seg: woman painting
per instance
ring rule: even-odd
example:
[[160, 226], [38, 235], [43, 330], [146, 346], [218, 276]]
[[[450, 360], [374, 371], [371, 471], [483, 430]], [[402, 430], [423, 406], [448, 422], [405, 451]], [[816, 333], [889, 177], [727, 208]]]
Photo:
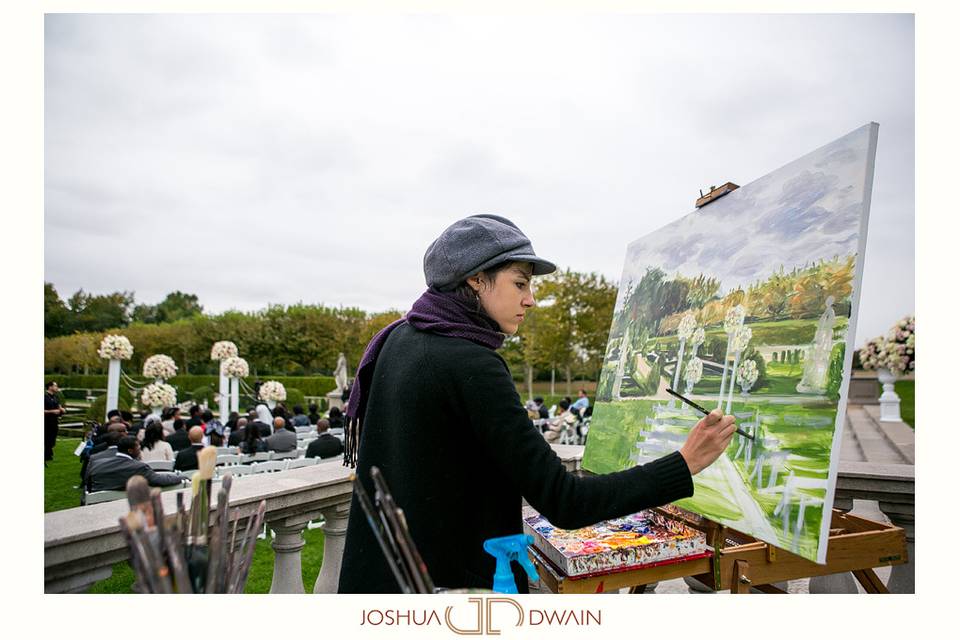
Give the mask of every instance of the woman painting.
[[[368, 493], [374, 494], [369, 469], [378, 466], [405, 516], [414, 541], [437, 586], [491, 588], [495, 562], [481, 547], [485, 539], [522, 533], [521, 506], [523, 498], [558, 527], [577, 528], [693, 495], [692, 475], [713, 462], [728, 444], [734, 432], [734, 417], [713, 413], [693, 428], [681, 451], [623, 472], [580, 478], [566, 471], [557, 455], [530, 421], [505, 362], [496, 352], [507, 336], [515, 334], [534, 303], [531, 278], [553, 272], [556, 266], [536, 255], [528, 238], [511, 221], [495, 215], [478, 215], [455, 222], [431, 244], [423, 258], [427, 289], [406, 315], [377, 334], [368, 345], [352, 387], [347, 412], [345, 464], [354, 466]], [[399, 588], [354, 495], [338, 588], [341, 593], [397, 592]], [[518, 591], [527, 592], [526, 574], [514, 563]]]

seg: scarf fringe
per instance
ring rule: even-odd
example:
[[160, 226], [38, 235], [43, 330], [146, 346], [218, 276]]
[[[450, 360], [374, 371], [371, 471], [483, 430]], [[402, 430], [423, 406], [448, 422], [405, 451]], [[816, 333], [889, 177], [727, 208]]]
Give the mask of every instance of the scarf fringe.
[[347, 427], [344, 431], [345, 441], [345, 445], [343, 457], [343, 466], [351, 468], [356, 468], [361, 428], [359, 417], [351, 417], [348, 422]]

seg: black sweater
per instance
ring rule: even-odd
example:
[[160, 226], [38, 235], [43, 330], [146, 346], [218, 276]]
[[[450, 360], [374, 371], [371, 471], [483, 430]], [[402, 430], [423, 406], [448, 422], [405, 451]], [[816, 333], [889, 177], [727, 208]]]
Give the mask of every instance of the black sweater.
[[[413, 538], [437, 587], [491, 587], [496, 561], [481, 548], [484, 539], [522, 533], [522, 497], [558, 527], [574, 529], [693, 495], [693, 484], [689, 470], [679, 453], [617, 473], [581, 478], [565, 471], [560, 460], [528, 418], [505, 362], [496, 352], [463, 339], [424, 333], [403, 323], [389, 335], [375, 366], [359, 449], [357, 472], [372, 499], [371, 465], [379, 466], [398, 506], [403, 509]], [[399, 592], [398, 588], [355, 495], [352, 502], [339, 585], [340, 593]], [[519, 592], [527, 592], [525, 573], [514, 563]]]

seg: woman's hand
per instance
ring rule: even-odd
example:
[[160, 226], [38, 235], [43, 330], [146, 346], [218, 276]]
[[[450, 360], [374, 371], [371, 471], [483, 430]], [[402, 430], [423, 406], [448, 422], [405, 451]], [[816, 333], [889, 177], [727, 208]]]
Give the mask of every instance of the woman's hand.
[[728, 446], [736, 430], [735, 417], [731, 415], [724, 415], [720, 409], [715, 409], [696, 424], [691, 430], [686, 441], [680, 450], [692, 475], [696, 475], [715, 461]]

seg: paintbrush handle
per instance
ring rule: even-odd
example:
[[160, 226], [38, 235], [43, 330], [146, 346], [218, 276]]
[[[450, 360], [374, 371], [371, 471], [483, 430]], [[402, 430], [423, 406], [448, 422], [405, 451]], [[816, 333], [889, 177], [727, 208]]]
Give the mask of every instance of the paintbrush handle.
[[[248, 547], [246, 553], [242, 558], [235, 592], [240, 593], [243, 591], [249, 572], [255, 548], [255, 540]], [[259, 504], [255, 519], [255, 526], [254, 531], [258, 531], [265, 515], [266, 503], [264, 499]]]
[[240, 545], [239, 553], [235, 553], [234, 561], [231, 570], [231, 581], [227, 591], [230, 593], [237, 593], [236, 588], [236, 582], [238, 581], [241, 570], [241, 565], [252, 536], [254, 535], [255, 513], [248, 518], [243, 538]]
[[383, 532], [375, 514], [369, 498], [358, 477], [354, 476], [353, 484], [355, 493], [369, 525], [389, 567], [398, 585], [403, 593], [411, 593], [410, 587], [397, 563], [397, 559], [385, 540]]

